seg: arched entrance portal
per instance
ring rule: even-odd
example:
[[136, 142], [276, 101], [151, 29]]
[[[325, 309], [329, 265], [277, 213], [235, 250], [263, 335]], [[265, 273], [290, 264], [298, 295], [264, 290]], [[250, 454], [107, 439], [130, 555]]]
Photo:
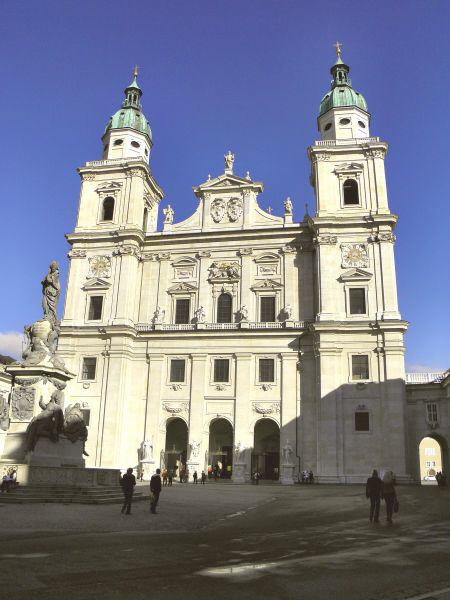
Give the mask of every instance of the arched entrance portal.
[[419, 446], [420, 480], [422, 484], [428, 485], [433, 484], [437, 484], [435, 477], [437, 472], [446, 472], [445, 466], [447, 455], [447, 447], [445, 440], [441, 440], [438, 436], [428, 436], [422, 439]]
[[279, 476], [280, 454], [280, 430], [278, 424], [272, 420], [266, 418], [260, 420], [255, 424], [254, 433], [254, 448], [252, 456], [252, 474], [258, 471], [264, 479], [278, 480]]
[[181, 465], [186, 465], [188, 437], [188, 429], [186, 424], [181, 418], [173, 418], [168, 421], [166, 427], [166, 437], [164, 461], [163, 467], [174, 470], [174, 476], [178, 475], [180, 466]]
[[230, 478], [232, 474], [233, 435], [233, 429], [231, 425], [227, 420], [222, 418], [212, 421], [210, 425], [209, 436], [208, 467], [208, 471], [210, 468], [222, 478]]

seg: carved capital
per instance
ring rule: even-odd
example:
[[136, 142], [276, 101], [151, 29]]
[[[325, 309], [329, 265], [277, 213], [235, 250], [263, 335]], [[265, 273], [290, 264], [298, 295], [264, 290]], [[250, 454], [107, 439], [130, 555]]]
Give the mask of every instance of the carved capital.
[[237, 253], [240, 256], [249, 256], [253, 254], [253, 249], [251, 248], [240, 248]]
[[94, 179], [95, 178], [95, 174], [93, 173], [82, 173], [81, 176], [82, 181], [90, 181]]
[[297, 252], [297, 248], [295, 246], [289, 245], [285, 245], [285, 246], [281, 248], [281, 253], [286, 254], [292, 254]]
[[115, 256], [124, 256], [128, 255], [130, 256], [134, 256], [139, 259], [141, 256], [140, 250], [136, 246], [126, 245], [118, 245], [114, 250], [112, 254]]
[[319, 235], [313, 238], [313, 244], [316, 245], [333, 245], [337, 244], [338, 239], [337, 236], [327, 235]]
[[379, 158], [384, 159], [387, 152], [383, 149], [369, 149], [364, 152], [366, 157], [371, 158]]
[[168, 251], [164, 251], [166, 252], [160, 252], [157, 256], [157, 258], [159, 261], [168, 260], [171, 258], [171, 253]]
[[86, 250], [78, 249], [73, 249], [69, 251], [67, 255], [70, 258], [68, 259], [81, 258], [85, 258], [86, 256]]
[[211, 256], [211, 252], [206, 250], [202, 250], [197, 253], [197, 257], [200, 258], [208, 258]]

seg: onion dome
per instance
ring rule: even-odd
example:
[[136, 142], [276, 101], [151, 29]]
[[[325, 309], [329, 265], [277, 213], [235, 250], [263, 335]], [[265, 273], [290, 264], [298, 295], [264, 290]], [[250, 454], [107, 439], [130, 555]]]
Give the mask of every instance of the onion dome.
[[351, 81], [348, 75], [350, 68], [341, 59], [339, 50], [337, 60], [330, 70], [333, 77], [331, 84], [331, 91], [326, 94], [323, 98], [320, 105], [320, 115], [322, 115], [332, 108], [350, 106], [354, 106], [368, 112], [366, 100], [361, 94], [352, 88]]

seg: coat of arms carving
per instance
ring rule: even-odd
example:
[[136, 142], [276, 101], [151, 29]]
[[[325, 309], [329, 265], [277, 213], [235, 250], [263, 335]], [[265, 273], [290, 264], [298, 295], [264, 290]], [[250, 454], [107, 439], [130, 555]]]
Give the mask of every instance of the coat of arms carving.
[[35, 392], [35, 388], [28, 388], [20, 387], [18, 388], [14, 388], [12, 392], [11, 404], [12, 414], [13, 418], [23, 421], [30, 420], [32, 417], [34, 412]]
[[238, 220], [241, 215], [243, 211], [243, 204], [241, 198], [232, 198], [228, 201], [227, 210], [227, 214], [230, 221], [234, 222]]
[[210, 212], [212, 218], [216, 223], [221, 221], [225, 215], [226, 208], [225, 201], [221, 199], [217, 199], [213, 201], [211, 205]]
[[111, 260], [109, 256], [105, 255], [97, 255], [89, 258], [89, 269], [87, 277], [89, 278], [94, 277], [110, 277], [111, 273]]

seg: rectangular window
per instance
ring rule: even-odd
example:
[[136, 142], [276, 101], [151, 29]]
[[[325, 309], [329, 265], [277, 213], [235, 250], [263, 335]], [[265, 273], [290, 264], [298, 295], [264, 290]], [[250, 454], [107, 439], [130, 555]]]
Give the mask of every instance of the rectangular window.
[[355, 431], [370, 431], [370, 423], [369, 412], [363, 411], [357, 411], [359, 412], [355, 412]]
[[350, 314], [354, 315], [361, 314], [366, 314], [366, 305], [365, 288], [349, 288], [349, 296]]
[[354, 355], [350, 358], [352, 358], [352, 380], [369, 380], [369, 357], [366, 355]]
[[260, 299], [260, 322], [275, 322], [275, 296], [262, 296]]
[[90, 320], [101, 320], [102, 316], [103, 296], [91, 296], [90, 298], [88, 318]]
[[431, 466], [431, 462], [430, 461], [426, 461], [426, 463], [425, 463], [427, 468], [429, 468]]
[[94, 380], [96, 375], [96, 365], [97, 359], [94, 357], [84, 357], [82, 365], [82, 380]]
[[435, 403], [427, 403], [427, 421], [431, 423], [435, 423], [438, 422], [437, 404]]
[[170, 365], [170, 382], [185, 382], [185, 360], [181, 359], [172, 359]]
[[434, 456], [435, 454], [435, 448], [432, 448], [429, 447], [425, 448], [425, 455], [428, 456]]
[[275, 380], [274, 363], [274, 359], [259, 359], [259, 382], [274, 382]]
[[189, 323], [190, 319], [190, 299], [176, 299], [176, 303], [175, 324], [185, 324]]
[[214, 382], [229, 382], [229, 359], [214, 359]]

